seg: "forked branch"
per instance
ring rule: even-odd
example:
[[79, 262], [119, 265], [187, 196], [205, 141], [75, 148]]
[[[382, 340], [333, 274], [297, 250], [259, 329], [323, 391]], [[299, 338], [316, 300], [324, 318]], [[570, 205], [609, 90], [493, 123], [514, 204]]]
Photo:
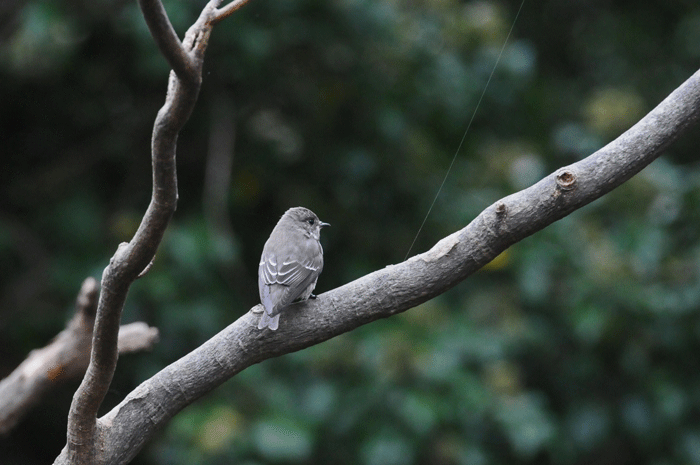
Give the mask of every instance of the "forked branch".
[[195, 65], [185, 50], [174, 29], [160, 0], [139, 0], [139, 4], [148, 27], [159, 49], [168, 62], [170, 66], [181, 79], [188, 80], [196, 79], [196, 74]]
[[181, 44], [159, 0], [139, 0], [147, 24], [159, 48], [173, 69], [170, 75], [165, 103], [155, 119], [151, 148], [153, 185], [151, 201], [136, 233], [130, 242], [121, 244], [103, 272], [101, 289], [96, 315], [90, 361], [84, 378], [73, 399], [68, 418], [67, 444], [55, 463], [87, 464], [108, 463], [105, 459], [110, 447], [103, 430], [110, 427], [97, 420], [97, 412], [110, 386], [118, 358], [118, 336], [122, 310], [130, 286], [150, 263], [154, 256], [176, 207], [178, 195], [175, 158], [177, 137], [192, 112], [199, 93], [204, 55], [221, 0], [212, 0], [206, 5], [197, 21], [187, 32]]
[[[60, 333], [45, 347], [32, 351], [26, 359], [9, 375], [0, 382], [0, 436], [12, 430], [32, 407], [53, 392], [66, 381], [83, 376], [88, 365], [99, 289], [97, 281], [91, 277], [83, 282], [77, 299], [75, 313], [65, 329]], [[158, 330], [141, 322], [120, 326], [118, 338], [118, 350], [120, 354], [151, 349], [158, 339]]]

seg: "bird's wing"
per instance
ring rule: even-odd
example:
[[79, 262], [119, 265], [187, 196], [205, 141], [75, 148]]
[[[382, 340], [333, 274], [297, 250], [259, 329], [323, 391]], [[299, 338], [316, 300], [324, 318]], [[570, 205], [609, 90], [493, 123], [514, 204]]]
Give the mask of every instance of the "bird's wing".
[[273, 315], [297, 299], [311, 283], [317, 279], [323, 267], [323, 261], [322, 254], [310, 254], [312, 258], [303, 260], [287, 257], [281, 260], [269, 253], [259, 264], [259, 289], [262, 302], [269, 314]]

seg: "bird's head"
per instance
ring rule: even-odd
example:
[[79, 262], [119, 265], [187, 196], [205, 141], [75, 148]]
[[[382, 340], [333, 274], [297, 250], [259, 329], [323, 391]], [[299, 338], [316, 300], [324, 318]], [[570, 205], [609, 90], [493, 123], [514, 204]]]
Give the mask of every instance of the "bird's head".
[[289, 221], [295, 226], [295, 227], [302, 230], [304, 234], [317, 240], [320, 240], [320, 230], [324, 227], [330, 226], [330, 224], [320, 221], [316, 214], [304, 207], [295, 207], [286, 211], [282, 218]]

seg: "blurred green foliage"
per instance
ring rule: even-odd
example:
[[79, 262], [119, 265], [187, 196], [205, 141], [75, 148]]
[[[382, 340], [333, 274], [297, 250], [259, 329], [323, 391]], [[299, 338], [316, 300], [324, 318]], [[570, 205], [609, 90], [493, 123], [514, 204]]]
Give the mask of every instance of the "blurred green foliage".
[[[138, 383], [203, 342], [257, 303], [256, 270], [261, 247], [280, 214], [291, 206], [306, 205], [334, 226], [323, 235], [327, 264], [316, 289], [321, 293], [376, 269], [403, 260], [444, 177], [489, 79], [490, 83], [445, 184], [412, 252], [418, 252], [465, 225], [487, 205], [594, 151], [625, 130], [695, 71], [700, 55], [700, 6], [689, 0], [650, 1], [526, 2], [491, 79], [492, 71], [521, 2], [515, 0], [255, 0], [215, 29], [208, 52], [200, 101], [178, 141], [180, 204], [151, 272], [132, 287], [123, 320], [143, 320], [160, 328], [162, 340], [153, 352], [122, 357], [104, 410], [118, 403]], [[697, 129], [669, 148], [666, 155], [616, 191], [509, 249], [484, 269], [448, 293], [402, 315], [370, 325], [307, 350], [253, 366], [177, 416], [134, 462], [141, 464], [305, 463], [366, 464], [677, 464], [700, 463], [700, 362], [695, 360], [700, 336], [700, 174]], [[164, 98], [168, 67], [151, 40], [135, 1], [8, 0], [0, 8], [0, 143], [4, 168], [0, 173], [0, 377], [10, 372], [31, 349], [45, 345], [64, 326], [83, 278], [99, 275], [119, 242], [130, 240], [150, 197], [149, 140], [153, 119]], [[65, 421], [74, 383], [40, 404], [0, 447], [3, 463], [48, 463], [65, 443]], [[203, 6], [203, 1], [169, 0], [164, 4], [181, 36]], [[224, 140], [235, 133], [233, 150]]]

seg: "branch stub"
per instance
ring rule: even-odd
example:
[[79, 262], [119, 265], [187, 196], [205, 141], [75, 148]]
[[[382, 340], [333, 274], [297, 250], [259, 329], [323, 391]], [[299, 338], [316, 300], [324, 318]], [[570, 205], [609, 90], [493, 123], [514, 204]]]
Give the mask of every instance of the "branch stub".
[[556, 176], [556, 180], [558, 188], [564, 191], [569, 191], [574, 189], [576, 184], [576, 176], [571, 170], [567, 169], [563, 169], [558, 171]]

